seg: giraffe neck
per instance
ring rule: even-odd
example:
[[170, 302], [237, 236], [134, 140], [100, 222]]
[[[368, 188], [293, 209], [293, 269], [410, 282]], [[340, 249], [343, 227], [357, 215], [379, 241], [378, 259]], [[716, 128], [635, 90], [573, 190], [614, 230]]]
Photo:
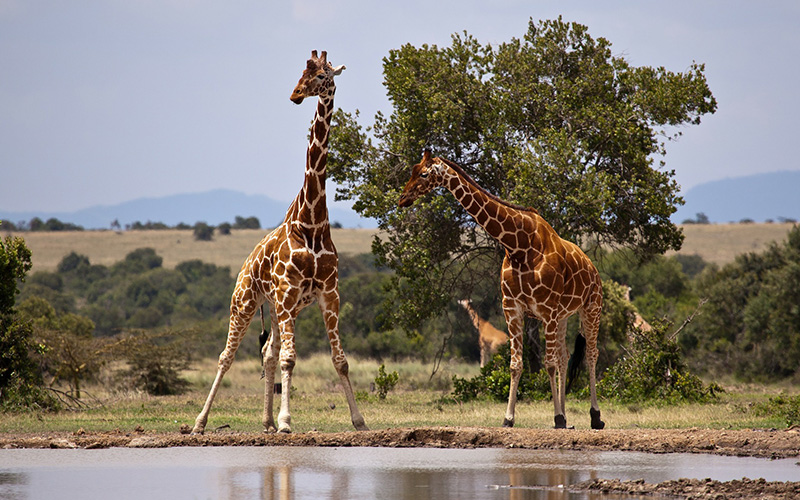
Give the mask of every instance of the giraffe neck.
[[[519, 250], [541, 249], [541, 241], [538, 232], [545, 221], [538, 216], [535, 210], [522, 208], [505, 202], [485, 190], [481, 187], [459, 167], [449, 161], [445, 176], [445, 186], [464, 208], [487, 233], [501, 244], [508, 252], [513, 253]], [[520, 219], [527, 219], [527, 224], [519, 223]], [[520, 241], [525, 241], [525, 248], [520, 247]], [[526, 233], [518, 238], [516, 233]]]
[[326, 171], [330, 126], [332, 116], [335, 86], [325, 95], [319, 96], [314, 120], [311, 129], [307, 151], [304, 184], [295, 201], [296, 212], [293, 217], [304, 223], [315, 226], [328, 223], [328, 216], [326, 196]]
[[475, 327], [480, 330], [481, 326], [481, 318], [477, 314], [477, 312], [473, 309], [469, 303], [462, 303], [463, 307], [467, 310], [469, 316]]

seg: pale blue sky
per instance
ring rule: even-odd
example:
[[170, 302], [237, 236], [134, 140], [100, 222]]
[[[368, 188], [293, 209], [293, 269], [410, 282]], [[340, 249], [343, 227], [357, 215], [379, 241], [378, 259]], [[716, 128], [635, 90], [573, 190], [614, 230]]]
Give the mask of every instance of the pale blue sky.
[[307, 130], [315, 108], [309, 101], [297, 107], [287, 99], [312, 49], [327, 50], [330, 62], [348, 66], [337, 82], [336, 105], [348, 111], [361, 110], [362, 124], [369, 125], [376, 110], [390, 111], [382, 82], [381, 59], [403, 43], [448, 45], [452, 33], [465, 30], [483, 42], [499, 43], [525, 34], [528, 19], [562, 18], [587, 25], [592, 36], [610, 39], [613, 51], [636, 65], [663, 66], [672, 71], [685, 71], [693, 61], [705, 63], [709, 84], [720, 106], [716, 115], [704, 117], [702, 125], [687, 127], [678, 143], [668, 144], [667, 164], [685, 190], [705, 181], [779, 170], [800, 170], [796, 149], [800, 103], [797, 92], [800, 62], [800, 2], [794, 1], [548, 1], [481, 0], [383, 2], [347, 0], [242, 1], [196, 0], [0, 0], [0, 209], [8, 211], [71, 211], [96, 205], [108, 205], [139, 198], [226, 188], [288, 201], [294, 197], [302, 182]]

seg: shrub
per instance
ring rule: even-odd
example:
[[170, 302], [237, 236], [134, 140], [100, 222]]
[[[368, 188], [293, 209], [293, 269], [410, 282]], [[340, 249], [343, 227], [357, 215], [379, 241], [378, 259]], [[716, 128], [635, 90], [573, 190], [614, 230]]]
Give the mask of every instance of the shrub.
[[759, 403], [755, 405], [754, 410], [756, 415], [765, 416], [776, 416], [785, 419], [787, 427], [791, 427], [795, 425], [800, 425], [800, 395], [789, 397], [783, 394], [774, 397], [770, 397], [768, 402]]
[[[470, 379], [464, 379], [454, 375], [452, 396], [457, 400], [464, 402], [483, 397], [500, 402], [507, 401], [510, 389], [510, 345], [504, 344], [489, 362], [482, 367], [479, 375]], [[531, 373], [523, 370], [518, 389], [518, 400], [546, 400], [551, 398], [549, 376], [544, 368], [537, 372]]]
[[182, 394], [190, 386], [189, 382], [180, 376], [180, 371], [189, 367], [187, 352], [181, 339], [168, 334], [152, 335], [140, 334], [124, 340], [120, 345], [124, 356], [128, 362], [129, 368], [121, 373], [123, 385], [142, 390], [151, 395], [169, 395]]
[[209, 225], [204, 222], [197, 222], [194, 227], [194, 238], [199, 241], [211, 241], [213, 238], [214, 227]]
[[598, 384], [598, 395], [627, 402], [660, 401], [669, 403], [686, 402], [701, 402], [713, 400], [722, 389], [716, 384], [705, 386], [697, 376], [690, 373], [683, 358], [675, 333], [671, 334], [666, 333], [671, 324], [662, 321], [653, 323], [651, 331], [632, 330], [632, 343], [626, 349], [626, 354], [615, 364], [608, 369]]
[[378, 373], [374, 380], [377, 388], [379, 399], [384, 400], [388, 393], [394, 388], [398, 381], [399, 377], [398, 373], [394, 371], [388, 374], [386, 373], [384, 363], [379, 368]]

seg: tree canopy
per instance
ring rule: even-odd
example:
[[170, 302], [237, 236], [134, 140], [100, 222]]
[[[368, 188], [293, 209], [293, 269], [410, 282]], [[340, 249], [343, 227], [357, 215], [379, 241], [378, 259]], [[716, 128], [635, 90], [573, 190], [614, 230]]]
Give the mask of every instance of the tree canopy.
[[591, 37], [586, 26], [560, 19], [529, 23], [527, 34], [495, 47], [481, 43], [467, 33], [453, 35], [450, 47], [404, 45], [384, 58], [384, 81], [393, 110], [389, 116], [377, 112], [373, 124], [362, 128], [358, 113], [335, 112], [328, 166], [330, 176], [341, 185], [336, 198], [354, 200], [354, 209], [363, 215], [376, 218], [387, 236], [373, 245], [381, 263], [395, 270], [395, 318], [413, 329], [420, 321], [438, 314], [455, 295], [469, 296], [477, 276], [471, 265], [487, 256], [498, 264], [489, 267], [494, 274], [499, 264], [500, 251], [451, 196], [427, 196], [405, 212], [397, 209], [398, 195], [424, 148], [461, 165], [482, 187], [510, 202], [533, 207], [565, 238], [584, 245], [592, 243], [631, 248], [641, 259], [680, 247], [684, 235], [669, 219], [682, 201], [673, 171], [664, 169], [665, 142], [679, 137], [683, 125], [699, 124], [703, 115], [715, 112], [717, 104], [706, 82], [703, 64], [692, 63], [686, 71], [677, 73], [662, 68], [636, 67], [612, 53], [609, 40]]

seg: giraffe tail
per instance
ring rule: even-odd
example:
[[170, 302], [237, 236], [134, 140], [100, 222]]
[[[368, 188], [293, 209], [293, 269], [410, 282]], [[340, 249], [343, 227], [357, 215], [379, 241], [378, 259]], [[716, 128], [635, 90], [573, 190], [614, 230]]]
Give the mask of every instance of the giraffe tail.
[[580, 332], [576, 337], [574, 349], [573, 353], [568, 362], [567, 375], [567, 380], [566, 393], [570, 391], [572, 384], [579, 373], [586, 350], [586, 339]]
[[[263, 352], [263, 349], [269, 338], [270, 332], [267, 331], [265, 325], [264, 308], [263, 303], [260, 308], [261, 316], [262, 327], [262, 331], [259, 335], [259, 352]], [[262, 367], [261, 380], [265, 378], [265, 372]], [[262, 357], [262, 366], [263, 368], [264, 360]]]

